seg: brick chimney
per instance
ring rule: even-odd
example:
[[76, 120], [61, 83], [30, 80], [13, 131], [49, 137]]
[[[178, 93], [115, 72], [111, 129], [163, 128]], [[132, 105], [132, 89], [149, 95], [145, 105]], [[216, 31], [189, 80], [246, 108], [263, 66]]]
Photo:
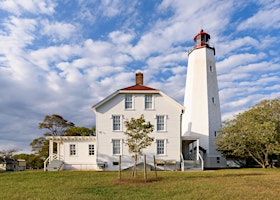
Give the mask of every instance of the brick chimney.
[[143, 85], [143, 73], [139, 72], [137, 72], [136, 75], [136, 85]]

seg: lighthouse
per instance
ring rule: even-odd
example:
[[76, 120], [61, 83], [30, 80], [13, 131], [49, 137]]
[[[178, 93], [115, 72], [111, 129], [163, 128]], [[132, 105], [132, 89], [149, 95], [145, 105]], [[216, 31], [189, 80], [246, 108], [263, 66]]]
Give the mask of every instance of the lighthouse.
[[199, 138], [199, 151], [203, 158], [205, 168], [217, 168], [226, 166], [226, 161], [216, 149], [214, 142], [215, 139], [221, 126], [221, 117], [219, 97], [218, 88], [216, 67], [215, 58], [215, 48], [209, 43], [210, 39], [210, 35], [202, 30], [194, 37], [195, 44], [192, 50], [189, 51], [188, 56], [188, 65], [184, 100], [185, 112], [182, 119], [182, 136], [187, 137], [195, 137]]

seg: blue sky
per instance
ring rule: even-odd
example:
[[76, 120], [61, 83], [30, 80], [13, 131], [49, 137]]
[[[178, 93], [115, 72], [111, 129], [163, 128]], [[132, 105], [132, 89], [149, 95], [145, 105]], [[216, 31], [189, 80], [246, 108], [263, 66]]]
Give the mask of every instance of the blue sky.
[[92, 127], [95, 123], [95, 117], [90, 107], [118, 89], [133, 85], [135, 73], [139, 71], [143, 71], [145, 85], [159, 89], [182, 104], [184, 95], [184, 91], [187, 68], [187, 51], [193, 47], [193, 38], [202, 28], [211, 35], [211, 41], [216, 49], [216, 55], [220, 100], [223, 120], [231, 118], [234, 114], [244, 111], [264, 99], [280, 98], [280, 50], [279, 46], [280, 14], [280, 2], [276, 0], [250, 0], [246, 1], [224, 0], [203, 0], [199, 1], [187, 0], [64, 0], [57, 1], [52, 0], [0, 0], [0, 150], [15, 148], [28, 153], [31, 149], [29, 143], [35, 138], [41, 136], [44, 132], [38, 129], [38, 123], [42, 121], [45, 115], [58, 114], [80, 126]]

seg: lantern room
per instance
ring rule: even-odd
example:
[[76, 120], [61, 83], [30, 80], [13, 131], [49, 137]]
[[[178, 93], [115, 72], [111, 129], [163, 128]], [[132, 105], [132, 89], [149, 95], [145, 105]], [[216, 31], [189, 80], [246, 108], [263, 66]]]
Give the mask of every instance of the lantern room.
[[210, 35], [207, 33], [202, 30], [204, 29], [201, 29], [199, 33], [194, 37], [195, 47], [196, 48], [197, 48], [201, 47], [206, 46], [208, 47], [209, 45]]

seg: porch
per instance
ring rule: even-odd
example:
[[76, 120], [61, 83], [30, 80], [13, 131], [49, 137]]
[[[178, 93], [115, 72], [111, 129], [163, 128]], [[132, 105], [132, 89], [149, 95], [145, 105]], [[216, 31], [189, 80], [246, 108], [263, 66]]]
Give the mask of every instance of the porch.
[[[96, 157], [95, 153], [96, 141], [96, 136], [48, 136], [47, 138], [49, 141], [49, 154], [48, 158], [44, 162], [44, 171], [49, 171], [70, 170], [89, 170], [96, 169]], [[91, 154], [88, 153], [91, 152]]]
[[181, 169], [182, 171], [193, 170], [204, 170], [204, 162], [203, 158], [200, 153], [199, 139], [198, 137], [188, 136], [182, 136], [182, 142], [181, 161]]

